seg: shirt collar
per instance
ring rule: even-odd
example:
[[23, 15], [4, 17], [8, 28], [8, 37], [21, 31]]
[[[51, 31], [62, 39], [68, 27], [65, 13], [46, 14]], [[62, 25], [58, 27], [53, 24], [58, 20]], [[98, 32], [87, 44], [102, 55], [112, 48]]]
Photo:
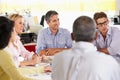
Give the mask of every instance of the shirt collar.
[[[51, 34], [52, 36], [52, 33], [49, 27], [46, 29], [48, 30], [48, 34]], [[62, 33], [62, 29], [61, 31], [60, 27], [57, 33], [57, 34], [61, 34]]]
[[112, 31], [111, 27], [109, 27], [107, 34], [110, 35]]
[[16, 41], [20, 40], [20, 36], [16, 35], [15, 38]]
[[81, 41], [79, 42], [74, 43], [73, 48], [74, 49], [79, 49], [81, 53], [81, 50], [84, 52], [97, 51], [97, 49], [92, 43], [88, 42]]
[[[110, 26], [107, 33], [107, 35], [111, 35], [112, 30]], [[98, 34], [99, 37], [101, 35], [99, 31]]]

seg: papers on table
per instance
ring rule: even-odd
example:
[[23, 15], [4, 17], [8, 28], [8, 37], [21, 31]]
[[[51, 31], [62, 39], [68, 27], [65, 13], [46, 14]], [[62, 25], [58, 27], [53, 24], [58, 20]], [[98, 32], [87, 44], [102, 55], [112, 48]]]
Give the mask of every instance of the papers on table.
[[35, 65], [36, 67], [39, 66], [50, 66], [50, 64], [48, 63], [39, 63]]
[[43, 73], [41, 74], [30, 74], [25, 76], [31, 78], [38, 80], [52, 80], [51, 77], [51, 73]]

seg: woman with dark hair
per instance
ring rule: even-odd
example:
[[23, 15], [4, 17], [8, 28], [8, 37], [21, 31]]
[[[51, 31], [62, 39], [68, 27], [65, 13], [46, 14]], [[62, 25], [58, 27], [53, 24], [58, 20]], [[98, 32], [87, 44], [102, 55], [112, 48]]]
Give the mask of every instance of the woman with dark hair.
[[14, 38], [16, 33], [15, 32], [13, 26], [14, 26], [14, 22], [5, 17], [1, 16], [0, 17], [0, 80], [31, 80], [33, 79], [26, 78], [22, 75], [20, 73], [16, 67], [13, 60], [12, 56], [10, 54], [7, 49], [9, 45], [9, 44], [12, 40], [13, 42], [15, 38]]

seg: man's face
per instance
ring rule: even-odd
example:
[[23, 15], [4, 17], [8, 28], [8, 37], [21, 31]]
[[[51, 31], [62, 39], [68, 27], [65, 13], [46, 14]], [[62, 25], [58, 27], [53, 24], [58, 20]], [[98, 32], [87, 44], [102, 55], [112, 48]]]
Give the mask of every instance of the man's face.
[[97, 21], [96, 25], [97, 23], [97, 27], [103, 35], [107, 35], [106, 34], [108, 30], [108, 26], [109, 28], [108, 24], [109, 22], [107, 18], [104, 17], [102, 18], [97, 19], [96, 23]]
[[58, 15], [54, 15], [52, 16], [51, 16], [49, 21], [47, 21], [47, 23], [49, 26], [51, 30], [58, 30], [60, 24], [59, 20]]

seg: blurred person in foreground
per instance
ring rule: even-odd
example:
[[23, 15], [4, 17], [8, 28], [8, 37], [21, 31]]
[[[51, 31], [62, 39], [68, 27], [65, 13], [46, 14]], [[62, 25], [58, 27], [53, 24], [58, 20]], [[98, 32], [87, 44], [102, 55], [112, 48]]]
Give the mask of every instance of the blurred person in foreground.
[[15, 65], [12, 57], [10, 54], [11, 52], [8, 51], [8, 47], [10, 44], [10, 42], [14, 41], [15, 37], [15, 33], [16, 34], [14, 30], [14, 22], [5, 17], [1, 16], [0, 17], [0, 80], [36, 80], [34, 79], [30, 79], [23, 76], [25, 75], [20, 74], [19, 70], [18, 69]]
[[120, 33], [120, 29], [116, 27], [113, 27], [109, 26], [109, 21], [107, 16], [106, 13], [102, 12], [96, 12], [94, 15], [94, 19], [96, 23], [97, 31], [97, 38], [93, 41], [95, 42], [93, 42], [95, 46], [96, 46], [98, 51], [103, 52], [106, 54], [108, 54], [112, 56], [120, 63], [120, 43], [119, 45], [120, 39], [119, 37]]
[[36, 53], [41, 54], [39, 55], [44, 55], [51, 56], [63, 50], [70, 49], [72, 46], [72, 40], [70, 32], [66, 29], [62, 28], [59, 27], [60, 23], [59, 21], [59, 17], [57, 12], [53, 10], [51, 10], [47, 12], [45, 16], [46, 23], [47, 23], [49, 27], [46, 28], [39, 31], [37, 40]]
[[96, 29], [94, 21], [89, 17], [87, 16], [80, 16], [74, 21], [73, 26], [73, 35], [75, 42], [73, 45], [72, 49], [64, 51], [61, 52], [55, 55], [52, 64], [52, 80], [120, 80], [120, 67], [116, 60], [111, 56], [104, 54], [101, 52], [97, 51], [97, 48], [93, 45], [92, 41], [95, 39], [96, 35]]

